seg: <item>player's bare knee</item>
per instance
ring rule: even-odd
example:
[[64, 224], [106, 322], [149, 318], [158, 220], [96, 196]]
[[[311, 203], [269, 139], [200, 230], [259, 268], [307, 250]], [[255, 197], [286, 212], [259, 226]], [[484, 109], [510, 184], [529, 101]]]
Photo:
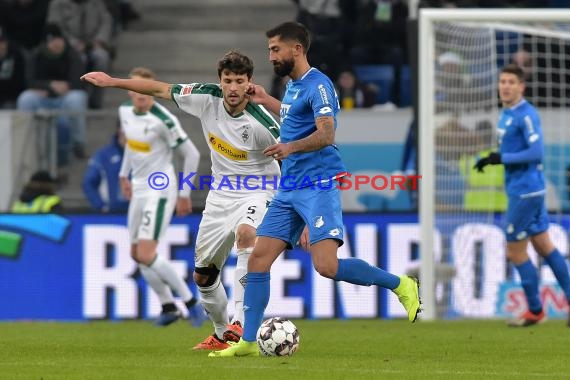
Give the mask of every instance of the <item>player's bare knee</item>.
[[253, 247], [255, 243], [256, 235], [256, 229], [251, 226], [244, 224], [238, 226], [236, 233], [236, 245], [238, 249], [243, 248]]
[[338, 265], [330, 261], [319, 261], [313, 263], [315, 270], [322, 276], [326, 278], [334, 279], [336, 275], [336, 273], [338, 269]]
[[211, 286], [215, 284], [218, 278], [220, 271], [216, 267], [212, 266], [210, 267], [199, 267], [195, 268], [193, 276], [194, 280], [196, 284], [199, 288], [206, 288]]

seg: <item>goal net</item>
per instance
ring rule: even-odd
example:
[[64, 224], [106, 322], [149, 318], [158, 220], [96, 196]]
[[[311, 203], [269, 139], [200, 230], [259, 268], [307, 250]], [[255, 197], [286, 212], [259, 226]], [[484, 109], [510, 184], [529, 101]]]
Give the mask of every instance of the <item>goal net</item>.
[[[521, 312], [527, 306], [516, 273], [506, 260], [503, 218], [506, 202], [502, 166], [487, 167], [482, 175], [471, 169], [478, 158], [497, 148], [496, 126], [500, 109], [497, 93], [497, 84], [500, 68], [509, 63], [518, 63], [526, 74], [526, 98], [539, 108], [545, 143], [544, 171], [547, 184], [547, 205], [551, 214], [551, 235], [562, 254], [567, 256], [570, 203], [568, 197], [568, 168], [570, 161], [570, 12], [566, 10], [496, 10], [421, 10], [420, 15], [420, 108], [419, 119], [420, 153], [419, 160], [422, 185], [420, 193], [421, 277], [426, 318], [483, 317], [504, 317]], [[531, 257], [540, 268], [542, 298], [551, 314], [561, 313], [566, 304], [549, 268], [537, 261], [536, 255], [529, 246]]]

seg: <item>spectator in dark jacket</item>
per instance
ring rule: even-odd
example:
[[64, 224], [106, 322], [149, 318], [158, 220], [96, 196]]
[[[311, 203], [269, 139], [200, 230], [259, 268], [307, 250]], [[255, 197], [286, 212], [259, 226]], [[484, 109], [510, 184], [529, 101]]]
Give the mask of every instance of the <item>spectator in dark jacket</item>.
[[15, 213], [44, 213], [61, 212], [62, 210], [61, 198], [55, 193], [55, 181], [47, 171], [39, 171], [34, 173], [22, 191], [18, 200], [13, 205], [11, 211]]
[[30, 52], [42, 43], [49, 0], [14, 0], [10, 1], [0, 1], [0, 23], [4, 28], [11, 41], [14, 41], [28, 52]]
[[128, 209], [129, 201], [122, 196], [119, 183], [119, 174], [124, 153], [125, 137], [122, 131], [118, 130], [110, 143], [97, 151], [91, 158], [85, 173], [82, 184], [83, 190], [92, 208], [103, 213], [125, 213]]
[[[47, 18], [48, 22], [60, 26], [66, 38], [75, 49], [80, 52], [87, 65], [87, 71], [108, 71], [110, 66], [110, 52], [112, 45], [112, 18], [103, 0], [52, 0], [49, 6]], [[103, 89], [95, 86], [89, 86], [89, 107], [96, 109], [102, 108], [103, 100]]]
[[16, 100], [21, 92], [25, 89], [26, 82], [25, 73], [25, 59], [19, 47], [8, 39], [4, 32], [0, 27], [0, 109], [6, 109], [15, 108]]
[[[72, 116], [63, 115], [58, 118], [58, 131], [63, 131], [71, 129], [75, 132], [73, 137], [74, 151], [78, 158], [85, 158], [86, 120], [85, 112], [87, 107], [87, 94], [83, 89], [80, 77], [84, 71], [85, 67], [78, 53], [66, 42], [59, 27], [55, 25], [47, 25], [46, 30], [45, 41], [32, 55], [30, 65], [30, 75], [28, 87], [19, 97], [17, 103], [17, 109], [25, 111], [36, 111], [40, 109], [53, 109], [71, 112]], [[60, 166], [66, 164], [60, 160]]]
[[375, 89], [372, 85], [360, 83], [357, 79], [353, 71], [349, 70], [345, 70], [340, 73], [335, 85], [340, 103], [342, 109], [347, 110], [354, 108], [371, 108], [375, 103], [377, 89]]

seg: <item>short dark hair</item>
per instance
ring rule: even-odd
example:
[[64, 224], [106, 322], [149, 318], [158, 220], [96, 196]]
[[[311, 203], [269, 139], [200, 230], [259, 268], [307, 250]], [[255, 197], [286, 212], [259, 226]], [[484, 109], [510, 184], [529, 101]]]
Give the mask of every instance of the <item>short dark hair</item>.
[[236, 50], [231, 50], [225, 54], [218, 63], [218, 77], [221, 78], [221, 74], [226, 70], [238, 75], [246, 74], [249, 80], [252, 78], [254, 67], [253, 61], [247, 56], [243, 54]]
[[44, 28], [44, 37], [46, 41], [49, 41], [54, 38], [64, 38], [64, 36], [63, 32], [61, 28], [58, 24], [52, 23], [48, 23]]
[[506, 73], [515, 75], [520, 80], [518, 81], [524, 82], [524, 72], [522, 68], [515, 64], [508, 64], [501, 69], [501, 74]]
[[272, 38], [278, 36], [283, 40], [299, 42], [302, 46], [306, 55], [310, 47], [310, 36], [307, 28], [303, 24], [296, 22], [285, 22], [267, 31], [266, 34], [267, 38]]

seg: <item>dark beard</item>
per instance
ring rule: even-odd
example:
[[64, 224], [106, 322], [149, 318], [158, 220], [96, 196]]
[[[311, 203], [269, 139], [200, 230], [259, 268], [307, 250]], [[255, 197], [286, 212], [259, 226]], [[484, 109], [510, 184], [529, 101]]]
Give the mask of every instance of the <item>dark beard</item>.
[[283, 77], [287, 76], [290, 74], [294, 67], [294, 61], [295, 60], [291, 59], [289, 60], [283, 61], [280, 65], [274, 66], [274, 71], [278, 76]]

